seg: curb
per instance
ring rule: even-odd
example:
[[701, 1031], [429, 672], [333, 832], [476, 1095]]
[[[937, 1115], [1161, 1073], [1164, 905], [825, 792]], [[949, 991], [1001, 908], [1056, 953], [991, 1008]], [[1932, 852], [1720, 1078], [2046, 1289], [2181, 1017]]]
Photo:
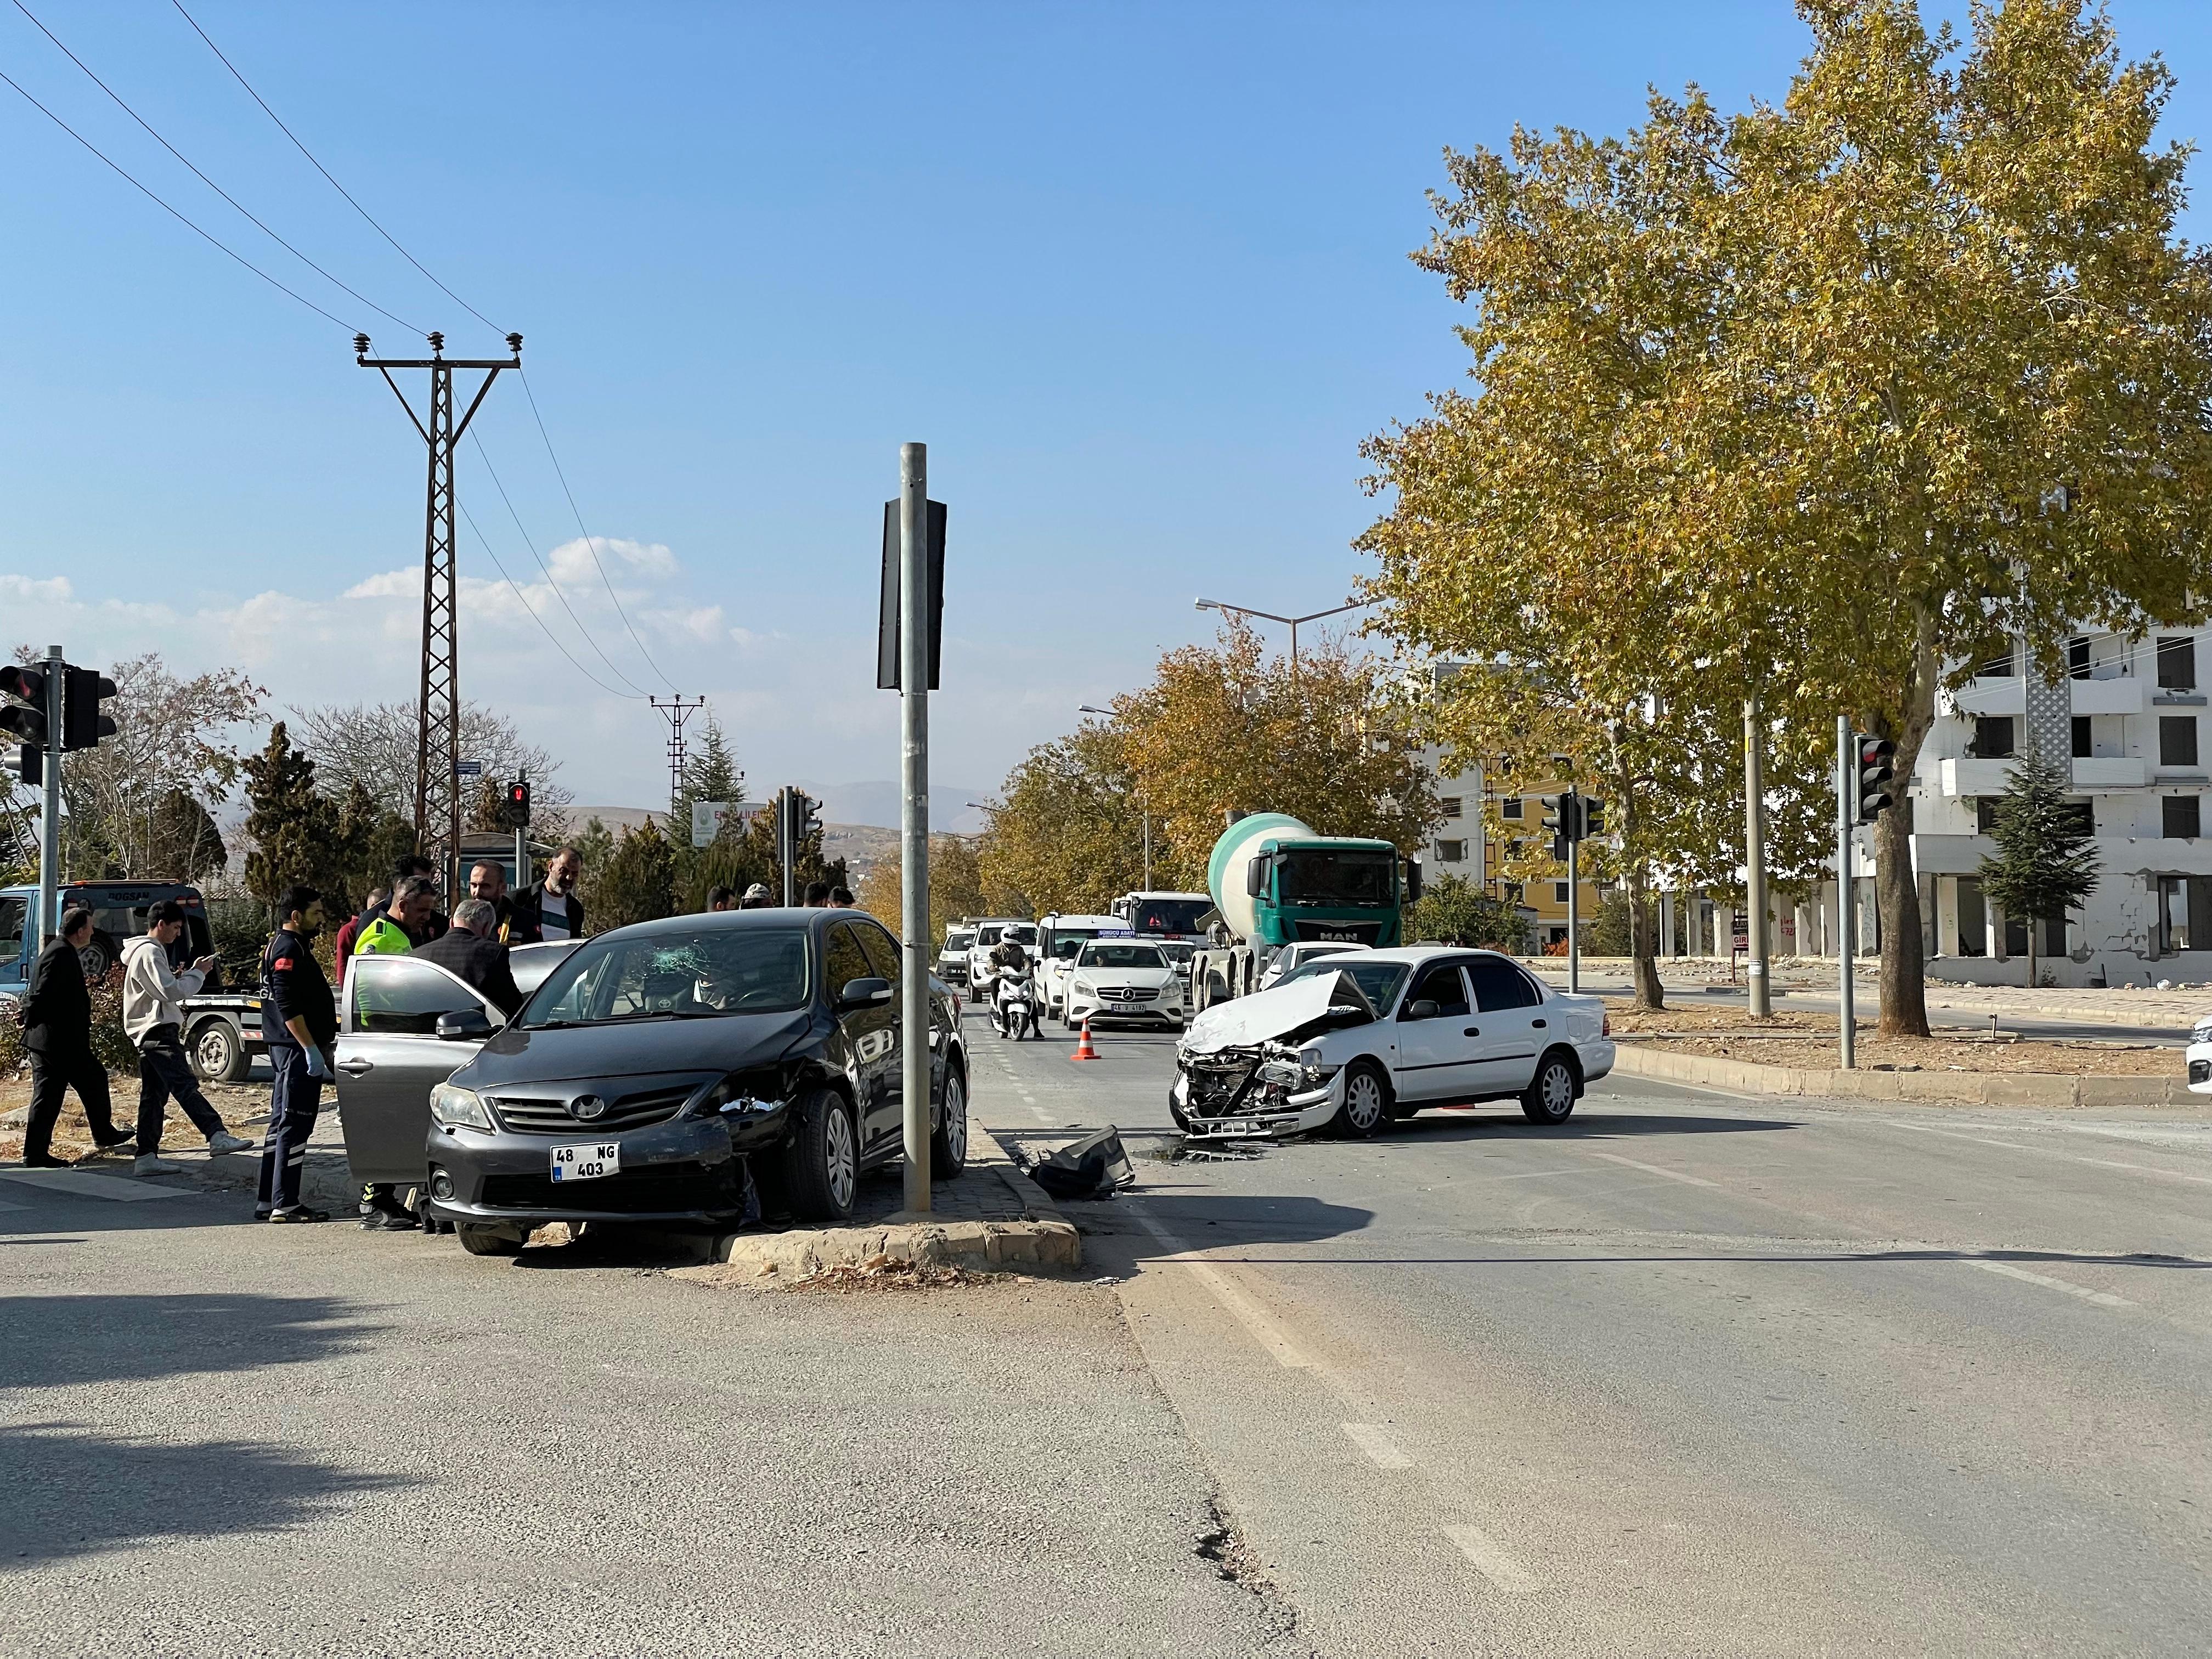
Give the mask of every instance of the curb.
[[1012, 1160], [995, 1135], [971, 1121], [969, 1167], [985, 1166], [998, 1173], [1024, 1212], [1021, 1218], [1001, 1221], [939, 1221], [901, 1214], [872, 1226], [726, 1235], [714, 1240], [710, 1261], [751, 1269], [755, 1277], [791, 1283], [835, 1267], [896, 1262], [927, 1266], [955, 1266], [975, 1271], [1020, 1270], [1073, 1270], [1081, 1266], [1079, 1233]]
[[1711, 1086], [1743, 1094], [2059, 1109], [2142, 1106], [2212, 1106], [2212, 1097], [2191, 1093], [2184, 1079], [2120, 1076], [1801, 1069], [1692, 1054], [1664, 1053], [1630, 1041], [1616, 1044], [1614, 1073]]

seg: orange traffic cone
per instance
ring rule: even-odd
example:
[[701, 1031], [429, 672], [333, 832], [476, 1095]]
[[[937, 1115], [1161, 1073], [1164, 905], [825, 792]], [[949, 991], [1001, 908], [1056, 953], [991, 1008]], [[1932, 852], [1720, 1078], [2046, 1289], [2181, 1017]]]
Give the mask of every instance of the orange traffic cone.
[[1090, 1017], [1086, 1015], [1081, 1028], [1080, 1037], [1078, 1047], [1070, 1057], [1073, 1061], [1097, 1060], [1102, 1057], [1096, 1049], [1092, 1042]]

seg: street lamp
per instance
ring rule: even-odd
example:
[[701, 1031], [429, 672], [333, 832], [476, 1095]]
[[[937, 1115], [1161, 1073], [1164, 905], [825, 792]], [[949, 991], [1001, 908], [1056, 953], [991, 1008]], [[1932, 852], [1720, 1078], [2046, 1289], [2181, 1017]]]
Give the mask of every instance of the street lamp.
[[[1148, 892], [1152, 890], [1152, 826], [1148, 804], [1142, 804], [1140, 797], [1140, 809], [1143, 817], [1143, 890]], [[1089, 705], [1079, 705], [1078, 712], [1111, 719], [1115, 717], [1114, 711]]]
[[1297, 617], [1285, 616], [1199, 598], [1194, 607], [1201, 611], [1211, 610], [1224, 614], [1261, 618], [1286, 624], [1291, 629], [1291, 664], [1294, 680], [1297, 676], [1298, 658], [1297, 629], [1300, 625], [1369, 605], [1376, 602], [1372, 600], [1348, 602], [1321, 611]]

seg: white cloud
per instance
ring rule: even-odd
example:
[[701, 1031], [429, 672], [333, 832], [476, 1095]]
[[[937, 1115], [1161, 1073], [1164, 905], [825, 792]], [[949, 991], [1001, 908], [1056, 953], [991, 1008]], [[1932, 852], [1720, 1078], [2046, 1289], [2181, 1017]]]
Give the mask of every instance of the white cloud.
[[9, 574], [0, 575], [0, 597], [22, 603], [65, 603], [73, 597], [73, 586], [67, 578], [35, 579]]
[[[680, 568], [671, 550], [664, 544], [593, 536], [588, 544], [580, 537], [558, 545], [546, 559], [547, 569], [575, 602], [580, 587], [602, 597], [617, 576], [664, 578], [674, 575]], [[626, 594], [635, 590], [620, 588]]]
[[422, 589], [422, 572], [418, 567], [381, 573], [368, 578], [345, 590], [340, 597], [345, 599], [362, 599], [389, 598], [419, 598]]

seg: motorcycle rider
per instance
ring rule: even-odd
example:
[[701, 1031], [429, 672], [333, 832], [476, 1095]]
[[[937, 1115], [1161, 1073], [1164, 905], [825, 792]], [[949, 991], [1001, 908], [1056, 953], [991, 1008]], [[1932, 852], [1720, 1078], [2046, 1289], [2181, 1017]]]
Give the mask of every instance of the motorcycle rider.
[[[1002, 932], [1000, 941], [994, 948], [988, 960], [996, 982], [1004, 983], [1029, 972], [1029, 956], [1010, 927]], [[994, 1028], [1004, 1036], [1006, 1027], [1001, 999], [994, 993], [992, 1009]]]

